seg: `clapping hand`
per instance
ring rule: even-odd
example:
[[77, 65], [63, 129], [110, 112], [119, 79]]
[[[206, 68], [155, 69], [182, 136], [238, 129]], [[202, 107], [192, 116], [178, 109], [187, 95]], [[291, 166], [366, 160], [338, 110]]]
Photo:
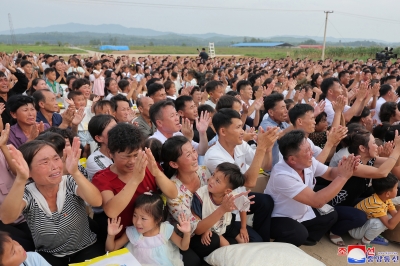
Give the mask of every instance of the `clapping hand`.
[[[181, 133], [189, 140], [193, 140], [194, 135], [193, 126], [188, 118], [183, 118], [185, 119], [182, 119], [181, 129]], [[208, 128], [208, 123], [207, 126]]]
[[65, 161], [65, 165], [67, 172], [73, 176], [78, 172], [79, 172], [78, 168], [79, 160], [81, 155], [80, 142], [79, 137], [74, 137], [72, 145], [69, 147], [65, 147], [63, 151], [63, 158]]
[[203, 112], [203, 110], [200, 114], [200, 116], [196, 118], [196, 127], [199, 133], [203, 133], [206, 132], [209, 126], [211, 118], [208, 112]]
[[8, 145], [8, 146], [12, 159], [13, 164], [14, 164], [17, 175], [16, 178], [20, 180], [25, 182], [29, 177], [29, 167], [24, 158], [21, 152], [15, 148], [12, 144]]

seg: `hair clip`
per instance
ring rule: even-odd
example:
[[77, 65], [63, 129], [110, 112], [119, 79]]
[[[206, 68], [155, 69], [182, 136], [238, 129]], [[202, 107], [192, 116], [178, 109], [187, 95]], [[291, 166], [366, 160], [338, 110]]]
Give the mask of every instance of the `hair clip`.
[[152, 196], [153, 194], [150, 192], [144, 192], [143, 194]]

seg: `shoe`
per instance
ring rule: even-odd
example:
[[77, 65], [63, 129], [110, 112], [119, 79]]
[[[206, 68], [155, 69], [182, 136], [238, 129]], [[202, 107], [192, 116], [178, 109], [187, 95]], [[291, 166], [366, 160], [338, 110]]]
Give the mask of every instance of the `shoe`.
[[318, 242], [312, 239], [308, 238], [307, 239], [303, 244], [303, 245], [308, 246], [315, 246], [317, 243]]
[[370, 244], [375, 244], [387, 246], [389, 245], [389, 241], [380, 235], [378, 236], [370, 242], [372, 243]]

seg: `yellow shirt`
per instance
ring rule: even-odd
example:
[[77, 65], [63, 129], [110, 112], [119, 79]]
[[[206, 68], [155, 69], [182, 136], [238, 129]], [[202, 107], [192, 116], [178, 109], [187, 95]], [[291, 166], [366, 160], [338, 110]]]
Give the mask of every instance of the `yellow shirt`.
[[367, 214], [367, 218], [369, 219], [382, 217], [387, 215], [387, 212], [392, 210], [396, 210], [395, 206], [394, 205], [391, 200], [392, 199], [388, 199], [385, 203], [379, 198], [377, 194], [373, 194], [373, 195], [363, 200], [354, 207], [363, 211]]

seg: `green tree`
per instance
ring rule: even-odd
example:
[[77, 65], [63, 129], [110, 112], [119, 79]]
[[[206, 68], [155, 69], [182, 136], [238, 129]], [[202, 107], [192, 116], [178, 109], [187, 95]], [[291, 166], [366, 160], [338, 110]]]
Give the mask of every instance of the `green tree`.
[[316, 41], [312, 39], [309, 39], [305, 41], [300, 43], [300, 45], [315, 45], [318, 43]]
[[150, 40], [149, 46], [154, 46], [154, 43], [151, 41]]
[[61, 41], [57, 41], [58, 46], [61, 47], [62, 46], [62, 42]]

